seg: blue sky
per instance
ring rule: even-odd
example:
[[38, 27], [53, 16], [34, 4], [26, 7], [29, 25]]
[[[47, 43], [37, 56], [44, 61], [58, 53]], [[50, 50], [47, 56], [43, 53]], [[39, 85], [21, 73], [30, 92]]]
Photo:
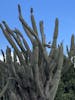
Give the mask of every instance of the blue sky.
[[[64, 45], [64, 50], [67, 44], [68, 46], [70, 43], [70, 39], [72, 34], [75, 33], [75, 0], [0, 0], [0, 23], [1, 23], [3, 19], [4, 20], [8, 23], [11, 28], [14, 29], [16, 27], [18, 27], [21, 31], [27, 40], [29, 44], [30, 44], [30, 43], [23, 30], [18, 18], [18, 12], [17, 7], [18, 3], [21, 5], [23, 16], [29, 25], [31, 26], [30, 17], [30, 9], [32, 6], [34, 10], [34, 14], [36, 21], [38, 29], [39, 29], [39, 21], [42, 20], [44, 21], [44, 26], [46, 37], [47, 42], [50, 41], [52, 41], [53, 34], [54, 30], [54, 26], [55, 18], [58, 17], [59, 21], [59, 31], [58, 42], [59, 44], [62, 40]], [[9, 45], [8, 41], [6, 39], [3, 34], [1, 30], [0, 31], [0, 49], [4, 49], [5, 50], [7, 45]]]

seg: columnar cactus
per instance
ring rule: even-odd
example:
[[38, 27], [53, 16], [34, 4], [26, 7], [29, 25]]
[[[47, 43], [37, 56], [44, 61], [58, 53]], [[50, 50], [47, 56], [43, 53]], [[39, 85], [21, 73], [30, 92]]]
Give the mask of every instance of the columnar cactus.
[[[0, 78], [0, 96], [1, 100], [54, 100], [58, 87], [62, 69], [63, 61], [63, 47], [62, 42], [57, 48], [58, 27], [58, 19], [56, 18], [55, 22], [55, 26], [53, 40], [52, 45], [46, 44], [44, 30], [43, 21], [40, 21], [39, 27], [40, 25], [41, 40], [39, 39], [38, 32], [35, 20], [33, 13], [33, 9], [31, 7], [31, 19], [32, 27], [31, 29], [22, 16], [20, 5], [18, 5], [19, 19], [25, 32], [29, 38], [32, 44], [32, 48], [34, 48], [31, 50], [27, 42], [20, 31], [16, 28], [14, 30], [10, 29], [10, 28], [5, 21], [2, 21], [1, 25], [0, 23], [0, 28], [1, 28], [5, 36], [13, 48], [14, 52], [13, 51], [14, 59], [13, 61], [11, 54], [11, 51], [9, 47], [7, 47], [6, 53], [6, 57], [4, 61], [0, 61], [0, 72], [2, 76]], [[47, 53], [46, 48], [50, 48], [51, 49], [49, 54]], [[19, 60], [19, 62], [17, 62], [17, 61], [17, 56]], [[3, 83], [4, 85], [1, 84]]]

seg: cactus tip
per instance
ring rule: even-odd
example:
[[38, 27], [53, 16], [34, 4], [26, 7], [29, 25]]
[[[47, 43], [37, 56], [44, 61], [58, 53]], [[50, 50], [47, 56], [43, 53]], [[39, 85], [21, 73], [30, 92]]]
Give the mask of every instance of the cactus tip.
[[33, 8], [30, 9], [31, 15], [33, 12]]

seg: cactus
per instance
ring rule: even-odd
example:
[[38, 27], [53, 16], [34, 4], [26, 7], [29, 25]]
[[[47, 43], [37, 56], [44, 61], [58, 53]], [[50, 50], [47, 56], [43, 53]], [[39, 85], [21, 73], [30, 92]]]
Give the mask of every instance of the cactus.
[[[1, 25], [0, 23], [0, 28], [2, 29], [3, 33], [11, 45], [13, 49], [14, 61], [11, 55], [11, 50], [8, 46], [6, 52], [6, 57], [4, 61], [0, 61], [0, 71], [2, 75], [4, 85], [2, 87], [2, 83], [0, 85], [0, 100], [54, 100], [58, 87], [61, 75], [62, 68], [63, 64], [63, 47], [62, 42], [57, 48], [58, 27], [58, 20], [56, 17], [55, 23], [55, 27], [54, 32], [53, 41], [51, 45], [47, 44], [46, 45], [45, 36], [43, 22], [44, 21], [40, 21], [40, 27], [41, 39], [40, 41], [39, 37], [35, 20], [33, 13], [33, 9], [31, 7], [31, 19], [32, 27], [31, 29], [22, 16], [21, 8], [20, 5], [18, 5], [19, 19], [25, 32], [30, 40], [32, 44], [32, 51], [30, 48], [27, 42], [20, 31], [16, 28], [13, 30], [9, 27], [5, 21], [2, 21]], [[51, 49], [49, 55], [46, 50], [46, 49], [47, 47]], [[17, 62], [17, 61], [17, 56], [19, 60], [19, 62]], [[0, 76], [0, 82], [2, 82], [2, 80]], [[3, 23], [3, 26], [2, 24]]]
[[[62, 78], [65, 73], [66, 75], [66, 71], [67, 73], [68, 71], [72, 65], [74, 69], [75, 67], [75, 46], [74, 39], [75, 41], [74, 36], [74, 34], [72, 34], [71, 39], [70, 50], [67, 45], [66, 47], [67, 55], [68, 56], [64, 55], [64, 58], [62, 71]], [[65, 70], [64, 71], [64, 69], [65, 69]]]

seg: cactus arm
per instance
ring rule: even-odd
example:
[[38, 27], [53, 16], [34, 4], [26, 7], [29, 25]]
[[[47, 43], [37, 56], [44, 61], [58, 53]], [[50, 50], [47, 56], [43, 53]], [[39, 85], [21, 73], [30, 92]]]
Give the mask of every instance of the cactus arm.
[[48, 64], [48, 59], [47, 55], [46, 55], [44, 50], [43, 49], [42, 45], [37, 35], [28, 25], [23, 18], [22, 15], [21, 16], [19, 12], [19, 19], [21, 22], [27, 34], [29, 33], [30, 37], [29, 37], [32, 42], [33, 45], [34, 39], [31, 37], [34, 36], [35, 37], [38, 43], [43, 54], [44, 58], [47, 62]]
[[19, 19], [21, 22], [24, 30], [31, 41], [33, 45], [33, 38], [29, 31], [25, 26], [26, 25], [27, 27], [27, 24], [23, 18], [21, 12], [21, 8], [19, 4], [18, 6], [19, 18]]
[[5, 26], [8, 33], [9, 34], [12, 36], [13, 36], [13, 37], [20, 48], [23, 52], [24, 54], [25, 52], [25, 50], [22, 44], [19, 34], [17, 34], [15, 35], [11, 29], [9, 27], [5, 21], [2, 21], [4, 25]]
[[53, 39], [52, 48], [56, 48], [57, 41], [58, 33], [58, 19], [56, 17], [55, 23], [54, 34]]
[[0, 29], [1, 28], [5, 36], [14, 49], [16, 53], [17, 54], [19, 59], [22, 64], [24, 64], [24, 62], [22, 56], [20, 52], [16, 46], [14, 42], [10, 36], [7, 32], [3, 27], [1, 23], [0, 25]]
[[75, 53], [74, 48], [75, 43], [74, 38], [74, 33], [71, 38], [71, 42], [70, 51], [70, 55], [71, 57], [74, 56]]
[[17, 35], [18, 33], [21, 37], [25, 47], [30, 54], [31, 52], [31, 51], [28, 44], [21, 33], [16, 27], [14, 31]]
[[[38, 35], [37, 27], [36, 24], [35, 19], [33, 13], [33, 11], [31, 11], [31, 21], [34, 32]], [[32, 9], [32, 8], [31, 7], [31, 9]]]
[[52, 100], [54, 100], [54, 98], [56, 94], [57, 88], [58, 90], [58, 85], [60, 80], [62, 67], [63, 65], [63, 49], [61, 45], [59, 48], [59, 55], [58, 60], [59, 58], [58, 63], [58, 65], [57, 70], [53, 78], [52, 83], [53, 87], [50, 89], [49, 94], [49, 98], [51, 99], [52, 97]]
[[9, 84], [9, 79], [6, 84], [2, 90], [0, 94], [0, 98], [3, 96], [7, 89]]
[[39, 26], [40, 24], [40, 30], [42, 41], [42, 45], [46, 44], [44, 31], [43, 21], [40, 21]]

